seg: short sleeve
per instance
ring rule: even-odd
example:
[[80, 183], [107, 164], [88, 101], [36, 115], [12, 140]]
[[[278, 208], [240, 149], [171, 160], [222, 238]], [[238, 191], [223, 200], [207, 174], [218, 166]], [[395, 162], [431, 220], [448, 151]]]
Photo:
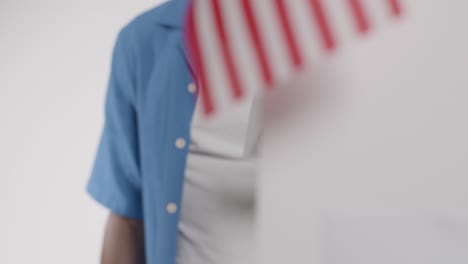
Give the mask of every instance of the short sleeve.
[[142, 219], [141, 182], [139, 163], [139, 157], [138, 138], [135, 97], [135, 66], [131, 43], [132, 39], [128, 35], [124, 29], [119, 34], [113, 51], [111, 71], [106, 94], [105, 109], [105, 122], [103, 127], [91, 176], [87, 185], [87, 191], [95, 200], [115, 213], [125, 217]]

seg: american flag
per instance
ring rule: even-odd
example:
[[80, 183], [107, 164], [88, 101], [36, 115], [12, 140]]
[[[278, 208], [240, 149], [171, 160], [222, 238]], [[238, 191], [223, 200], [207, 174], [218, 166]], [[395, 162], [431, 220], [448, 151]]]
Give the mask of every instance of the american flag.
[[185, 34], [185, 39], [198, 84], [204, 113], [209, 115], [224, 108], [245, 97], [260, 93], [271, 88], [277, 83], [287, 80], [302, 69], [326, 56], [356, 37], [369, 33], [386, 21], [401, 16], [402, 8], [399, 0], [192, 0], [187, 15]]

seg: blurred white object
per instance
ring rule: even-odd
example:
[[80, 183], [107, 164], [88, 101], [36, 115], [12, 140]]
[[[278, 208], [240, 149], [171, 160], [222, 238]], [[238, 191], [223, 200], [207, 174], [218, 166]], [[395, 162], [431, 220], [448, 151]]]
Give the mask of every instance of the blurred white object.
[[[266, 126], [264, 131], [259, 183], [259, 236], [262, 264], [291, 263], [337, 264], [346, 263], [407, 263], [416, 264], [439, 263], [467, 263], [467, 246], [468, 180], [468, 83], [466, 71], [468, 67], [468, 36], [464, 27], [468, 22], [465, 12], [468, 3], [460, 1], [413, 0], [405, 2], [404, 21], [397, 26], [373, 32], [374, 36], [349, 45], [346, 49], [323, 61], [294, 83], [283, 83], [286, 89], [276, 89], [267, 99]], [[335, 215], [328, 212], [341, 212]]]
[[468, 214], [463, 216], [458, 212], [450, 212], [444, 211], [419, 213], [388, 210], [383, 211], [363, 212], [354, 211], [329, 213], [323, 220], [321, 228], [323, 241], [323, 263], [330, 264], [392, 264], [396, 263], [405, 264], [423, 263], [428, 264], [440, 264], [444, 263], [457, 264], [468, 263]]

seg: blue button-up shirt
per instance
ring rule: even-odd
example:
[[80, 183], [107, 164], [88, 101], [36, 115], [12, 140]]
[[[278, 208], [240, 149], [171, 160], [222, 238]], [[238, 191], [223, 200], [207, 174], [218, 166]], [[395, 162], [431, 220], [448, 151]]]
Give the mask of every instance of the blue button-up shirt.
[[94, 166], [87, 190], [95, 199], [115, 213], [126, 217], [144, 219], [147, 264], [171, 264], [175, 262], [177, 243], [179, 215], [184, 178], [186, 160], [190, 143], [190, 126], [195, 104], [195, 95], [187, 89], [192, 80], [182, 41], [184, 16], [189, 0], [172, 0], [139, 16], [121, 30], [114, 49], [111, 72], [105, 106], [105, 122]]

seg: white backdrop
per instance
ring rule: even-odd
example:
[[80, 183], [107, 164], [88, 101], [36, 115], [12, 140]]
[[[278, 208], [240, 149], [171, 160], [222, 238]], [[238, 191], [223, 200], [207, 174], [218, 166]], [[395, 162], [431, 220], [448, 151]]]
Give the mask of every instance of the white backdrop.
[[161, 1], [99, 0], [82, 0], [78, 1], [62, 0], [1, 0], [0, 5], [0, 173], [2, 180], [0, 187], [0, 263], [10, 264], [43, 263], [98, 263], [100, 247], [106, 212], [94, 203], [85, 193], [85, 186], [91, 167], [102, 123], [104, 95], [109, 71], [111, 52], [117, 33], [122, 26], [139, 13]]

